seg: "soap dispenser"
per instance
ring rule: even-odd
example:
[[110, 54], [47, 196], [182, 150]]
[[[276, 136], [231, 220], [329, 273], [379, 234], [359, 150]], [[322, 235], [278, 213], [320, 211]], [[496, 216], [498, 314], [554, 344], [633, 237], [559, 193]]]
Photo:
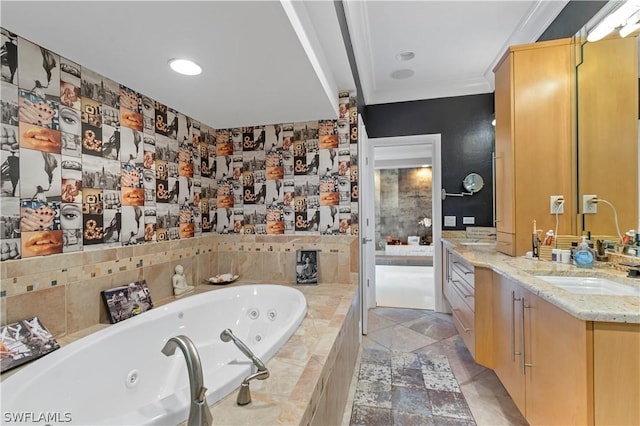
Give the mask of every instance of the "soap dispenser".
[[590, 247], [586, 236], [582, 236], [582, 240], [578, 247], [578, 248], [574, 255], [574, 260], [577, 267], [582, 268], [592, 268], [594, 260], [594, 253]]

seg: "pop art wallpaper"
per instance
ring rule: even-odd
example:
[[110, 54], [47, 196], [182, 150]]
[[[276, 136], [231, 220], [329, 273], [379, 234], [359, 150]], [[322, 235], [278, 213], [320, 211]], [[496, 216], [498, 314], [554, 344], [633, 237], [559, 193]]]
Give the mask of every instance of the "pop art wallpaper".
[[6, 260], [166, 240], [192, 238], [206, 233], [229, 234], [295, 234], [352, 235], [358, 233], [357, 118], [355, 96], [347, 92], [339, 94], [340, 118], [296, 123], [284, 123], [225, 129], [214, 129], [148, 97], [5, 30], [0, 28], [1, 65], [0, 160], [0, 236], [1, 260]]

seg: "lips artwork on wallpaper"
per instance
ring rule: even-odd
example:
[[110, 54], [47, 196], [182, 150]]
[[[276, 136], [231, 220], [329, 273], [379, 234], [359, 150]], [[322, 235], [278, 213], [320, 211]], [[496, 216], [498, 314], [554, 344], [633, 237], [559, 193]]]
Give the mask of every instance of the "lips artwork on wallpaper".
[[1, 65], [2, 112], [0, 123], [0, 163], [2, 167], [0, 229], [2, 260], [157, 241], [195, 237], [208, 233], [357, 235], [358, 199], [357, 154], [357, 113], [354, 94], [347, 92], [338, 93], [339, 118], [304, 122], [271, 124], [227, 129], [214, 129], [152, 99], [6, 30], [0, 29], [0, 45], [5, 53]]

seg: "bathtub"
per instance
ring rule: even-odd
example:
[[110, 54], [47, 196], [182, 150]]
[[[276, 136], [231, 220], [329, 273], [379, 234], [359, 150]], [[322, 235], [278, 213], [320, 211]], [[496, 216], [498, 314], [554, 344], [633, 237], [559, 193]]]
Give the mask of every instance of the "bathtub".
[[[210, 405], [232, 392], [252, 370], [251, 363], [232, 342], [222, 342], [219, 337], [222, 330], [229, 328], [265, 363], [275, 355], [302, 322], [307, 309], [305, 296], [296, 288], [277, 285], [243, 285], [223, 288], [188, 297], [151, 310], [141, 315], [111, 326], [72, 343], [26, 366], [0, 383], [2, 407], [1, 424], [28, 423], [41, 424], [142, 425], [177, 424], [187, 419], [190, 396], [186, 363], [180, 351], [170, 358], [162, 354], [161, 350], [168, 339], [177, 335], [186, 335], [196, 344], [202, 364], [207, 400]], [[221, 423], [221, 419], [214, 419], [214, 424]]]

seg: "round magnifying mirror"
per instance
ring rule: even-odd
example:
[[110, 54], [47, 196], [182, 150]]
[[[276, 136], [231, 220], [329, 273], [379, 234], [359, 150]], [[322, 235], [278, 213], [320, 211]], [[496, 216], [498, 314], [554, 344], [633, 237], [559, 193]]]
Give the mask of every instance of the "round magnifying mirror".
[[480, 191], [484, 187], [484, 182], [483, 177], [476, 173], [469, 173], [463, 181], [463, 185], [466, 191], [473, 193]]

